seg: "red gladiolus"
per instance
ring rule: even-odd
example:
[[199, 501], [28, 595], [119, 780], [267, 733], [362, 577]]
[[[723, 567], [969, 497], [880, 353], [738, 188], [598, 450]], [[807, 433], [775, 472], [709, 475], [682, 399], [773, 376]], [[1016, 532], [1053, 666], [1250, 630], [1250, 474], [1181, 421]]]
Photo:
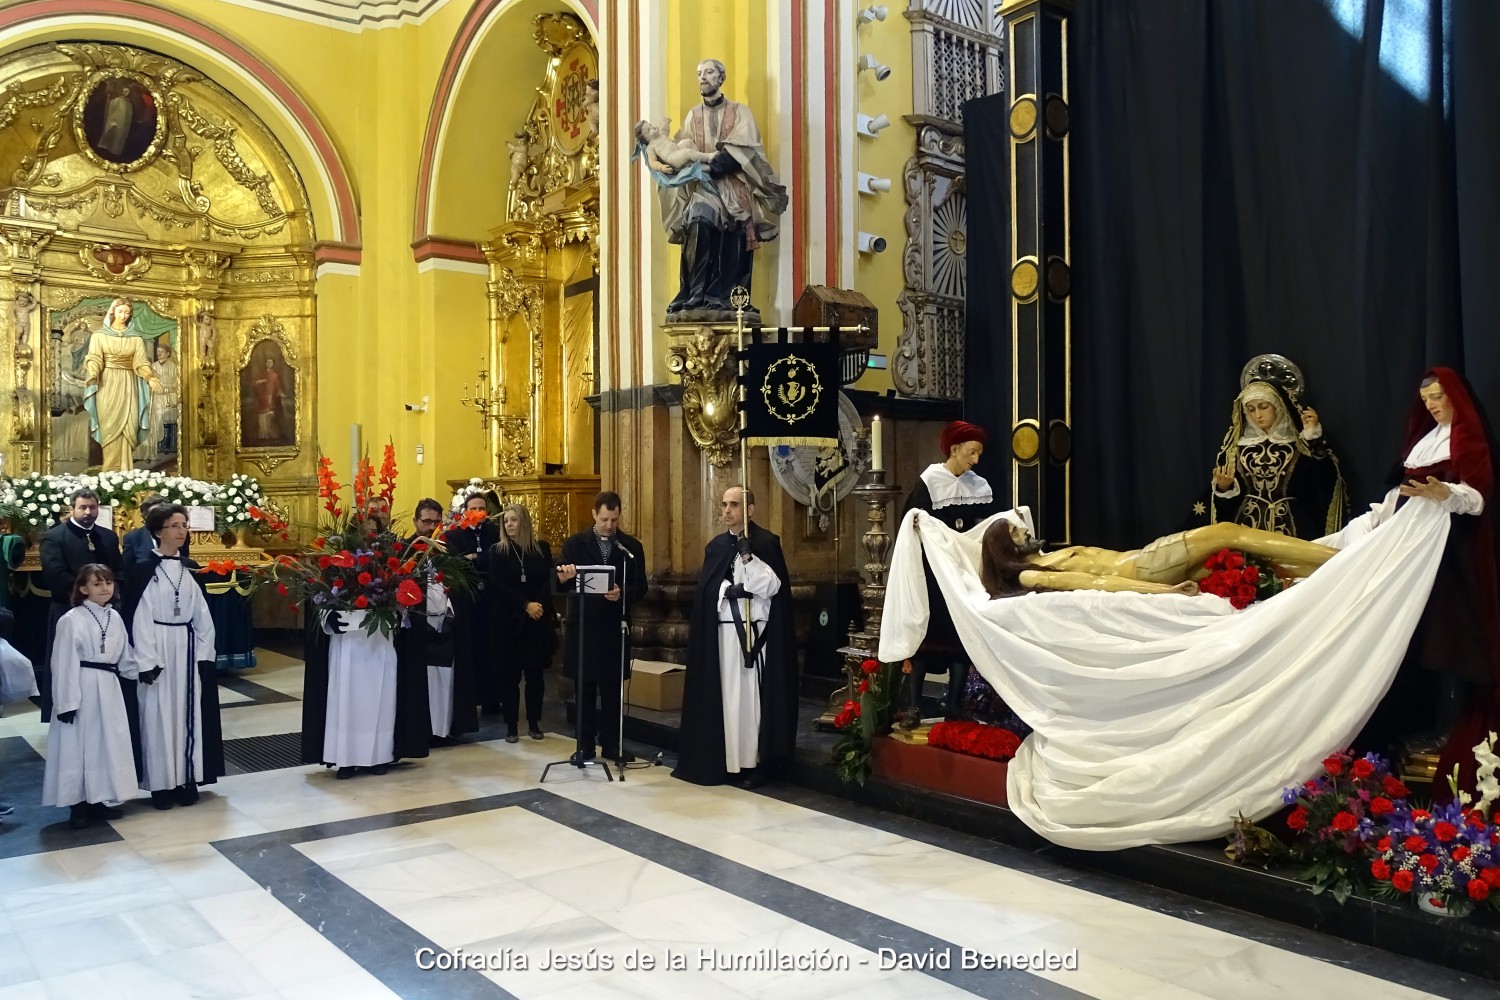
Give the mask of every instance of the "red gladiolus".
[[393, 556], [386, 560], [388, 568], [395, 569], [400, 566], [400, 560]]
[[413, 607], [423, 602], [425, 598], [421, 588], [412, 580], [404, 580], [396, 590], [396, 601], [406, 607]]
[[1392, 876], [1391, 881], [1395, 888], [1402, 892], [1410, 892], [1414, 884], [1414, 875], [1408, 870], [1403, 869], [1395, 872]]
[[1368, 778], [1373, 772], [1374, 768], [1372, 762], [1365, 758], [1360, 758], [1352, 763], [1350, 770], [1352, 776], [1358, 779]]
[[1376, 797], [1370, 802], [1369, 811], [1372, 816], [1379, 816], [1387, 814], [1393, 811], [1394, 807], [1393, 803], [1388, 799], [1384, 797]]
[[1331, 756], [1323, 761], [1323, 765], [1326, 772], [1331, 776], [1338, 776], [1343, 772], [1344, 766], [1344, 762], [1342, 758], [1337, 756]]
[[1418, 835], [1408, 835], [1403, 842], [1403, 848], [1408, 851], [1417, 851], [1421, 850], [1426, 846], [1426, 842], [1424, 838]]
[[1467, 846], [1460, 845], [1453, 850], [1451, 854], [1452, 858], [1455, 862], [1462, 862], [1470, 856], [1471, 852]]
[[397, 476], [397, 469], [394, 445], [388, 442], [384, 449], [382, 464], [379, 472], [380, 488], [379, 495], [388, 502], [392, 500]]
[[1333, 817], [1332, 824], [1333, 828], [1341, 832], [1348, 832], [1354, 830], [1358, 824], [1356, 817], [1351, 813], [1347, 811], [1341, 811]]
[[1487, 899], [1490, 893], [1490, 887], [1483, 879], [1473, 879], [1468, 883], [1467, 892], [1470, 898], [1476, 901], [1483, 901]]
[[1438, 840], [1445, 843], [1451, 841], [1456, 837], [1458, 830], [1454, 825], [1440, 820], [1434, 827], [1434, 834]]
[[1288, 817], [1286, 822], [1289, 828], [1295, 831], [1302, 831], [1307, 827], [1308, 819], [1308, 812], [1304, 807], [1298, 806]]
[[313, 539], [311, 544], [316, 549], [320, 550], [324, 548], [326, 544], [326, 540], [323, 537], [319, 536]]
[[1429, 873], [1433, 872], [1439, 865], [1439, 861], [1437, 857], [1430, 853], [1424, 853], [1418, 857], [1417, 862], [1420, 867], [1425, 871]]
[[416, 562], [409, 560], [399, 565], [402, 573], [412, 573], [416, 567]]
[[357, 578], [357, 583], [361, 586], [369, 586], [373, 579], [370, 573], [366, 572], [361, 572]]
[[1391, 875], [1390, 870], [1385, 861], [1378, 859], [1371, 864], [1371, 873], [1377, 879], [1384, 881], [1389, 879]]
[[364, 595], [360, 595], [355, 598], [354, 605], [357, 608], [362, 609], [368, 607], [368, 600]]

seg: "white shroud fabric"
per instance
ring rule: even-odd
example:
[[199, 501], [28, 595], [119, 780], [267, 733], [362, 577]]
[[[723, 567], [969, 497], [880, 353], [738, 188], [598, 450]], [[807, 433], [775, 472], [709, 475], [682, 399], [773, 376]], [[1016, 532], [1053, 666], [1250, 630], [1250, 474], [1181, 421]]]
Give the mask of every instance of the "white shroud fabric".
[[[128, 718], [120, 684], [115, 672], [81, 666], [81, 661], [115, 663], [121, 677], [136, 678], [136, 667], [128, 643], [124, 620], [112, 608], [74, 607], [58, 620], [52, 654], [53, 715], [48, 734], [42, 805], [68, 807], [80, 803], [101, 803], [127, 800], [136, 794], [137, 782]], [[58, 714], [76, 712], [73, 723], [59, 722]], [[106, 622], [104, 650], [100, 651], [100, 626]]]
[[364, 632], [364, 611], [341, 612], [345, 631], [330, 637], [328, 682], [323, 757], [325, 763], [340, 767], [373, 766], [392, 763], [394, 757], [394, 729], [396, 709], [396, 654], [391, 639], [377, 631], [371, 636]]
[[202, 696], [197, 662], [215, 659], [216, 632], [204, 595], [193, 575], [181, 562], [167, 558], [158, 564], [135, 610], [132, 632], [135, 659], [141, 672], [161, 667], [163, 671], [153, 683], [139, 685], [138, 694], [144, 776], [140, 788], [158, 792], [204, 781], [202, 730]]
[[[730, 582], [724, 581], [720, 586], [717, 610], [720, 624], [719, 647], [725, 743], [726, 772], [732, 774], [757, 766], [761, 717], [760, 672], [765, 660], [765, 650], [759, 653], [752, 667], [747, 667], [745, 649], [734, 621], [732, 603], [738, 603], [741, 617], [745, 618], [745, 600], [732, 602], [724, 596]], [[755, 556], [747, 563], [737, 556], [732, 561], [736, 581], [751, 593], [750, 618], [753, 622], [752, 641], [766, 630], [771, 600], [780, 590], [780, 581], [771, 567]]]
[[1282, 789], [1311, 777], [1329, 751], [1349, 745], [1387, 690], [1426, 602], [1449, 530], [1449, 515], [1430, 500], [1412, 500], [1375, 533], [1359, 538], [1306, 580], [1238, 614], [1223, 598], [1082, 591], [1035, 594], [991, 601], [979, 581], [980, 543], [989, 521], [959, 535], [924, 513], [917, 534], [904, 522], [893, 552], [879, 650], [881, 661], [898, 662], [914, 654], [925, 631], [927, 614], [922, 555], [924, 549], [966, 649], [984, 678], [1033, 730], [1008, 769], [1008, 804], [1029, 827], [1056, 844], [1095, 851], [1223, 836], [1239, 812], [1258, 820], [1280, 808]]

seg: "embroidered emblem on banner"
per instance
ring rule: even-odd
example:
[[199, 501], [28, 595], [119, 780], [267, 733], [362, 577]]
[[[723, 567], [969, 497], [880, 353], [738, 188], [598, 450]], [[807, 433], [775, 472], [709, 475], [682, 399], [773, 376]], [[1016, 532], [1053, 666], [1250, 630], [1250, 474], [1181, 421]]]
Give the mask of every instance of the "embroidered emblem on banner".
[[761, 391], [768, 414], [787, 424], [794, 424], [813, 415], [817, 410], [824, 390], [817, 368], [811, 361], [796, 354], [789, 354], [769, 365], [762, 383]]

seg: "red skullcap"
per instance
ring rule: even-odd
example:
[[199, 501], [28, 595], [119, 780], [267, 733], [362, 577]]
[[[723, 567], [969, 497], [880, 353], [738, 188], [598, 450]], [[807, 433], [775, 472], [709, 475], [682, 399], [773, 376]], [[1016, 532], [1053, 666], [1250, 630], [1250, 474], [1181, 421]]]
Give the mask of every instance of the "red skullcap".
[[943, 430], [940, 435], [939, 445], [942, 453], [945, 458], [950, 455], [953, 446], [975, 440], [983, 446], [987, 446], [987, 437], [985, 431], [978, 425], [960, 420], [949, 423]]

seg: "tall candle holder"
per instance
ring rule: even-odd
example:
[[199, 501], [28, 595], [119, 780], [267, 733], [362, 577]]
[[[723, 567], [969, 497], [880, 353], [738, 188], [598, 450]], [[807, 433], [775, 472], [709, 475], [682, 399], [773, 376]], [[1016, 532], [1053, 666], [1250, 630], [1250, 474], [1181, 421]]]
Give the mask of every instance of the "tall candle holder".
[[829, 706], [816, 722], [819, 728], [836, 729], [833, 720], [847, 700], [857, 700], [857, 687], [862, 675], [860, 665], [864, 660], [877, 658], [892, 538], [885, 528], [888, 504], [903, 492], [900, 486], [887, 482], [887, 470], [871, 469], [864, 474], [860, 483], [851, 493], [865, 504], [868, 528], [860, 538], [868, 557], [863, 567], [868, 580], [860, 589], [865, 624], [861, 630], [849, 633], [849, 644], [837, 650], [845, 659], [846, 684], [831, 696]]

